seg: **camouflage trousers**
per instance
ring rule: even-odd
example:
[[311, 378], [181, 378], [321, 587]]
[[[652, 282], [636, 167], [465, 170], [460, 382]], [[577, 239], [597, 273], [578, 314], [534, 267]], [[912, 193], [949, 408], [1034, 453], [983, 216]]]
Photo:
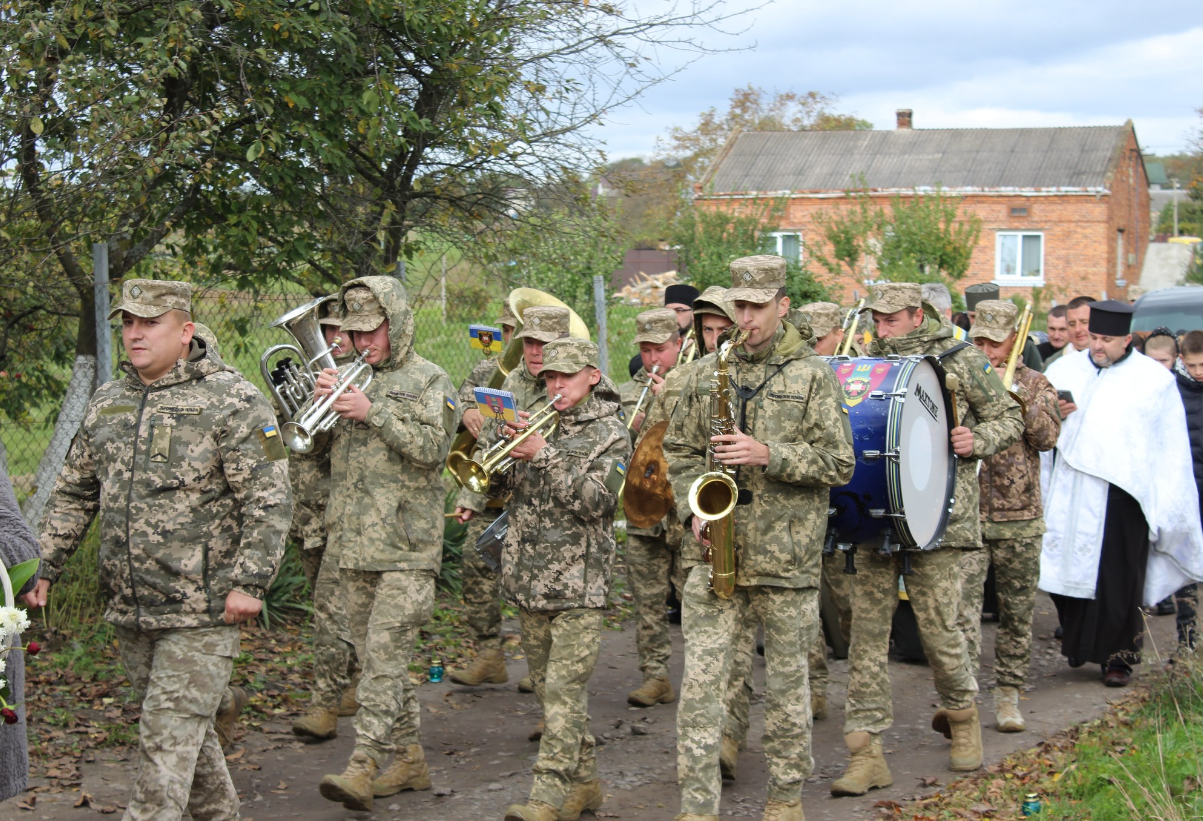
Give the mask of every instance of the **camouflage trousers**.
[[477, 651], [501, 648], [500, 636], [502, 620], [500, 597], [500, 575], [485, 564], [476, 548], [476, 542], [502, 511], [489, 509], [485, 513], [475, 516], [469, 521], [466, 538], [462, 548], [461, 571], [462, 595], [467, 623], [476, 643]]
[[[849, 677], [845, 713], [845, 734], [861, 731], [879, 735], [892, 725], [893, 717], [888, 655], [892, 618], [898, 603], [901, 558], [896, 554], [885, 558], [876, 551], [876, 543], [867, 543], [859, 547], [856, 559], [857, 574], [851, 577], [852, 611]], [[964, 637], [956, 626], [960, 597], [960, 548], [945, 548], [911, 554], [912, 575], [905, 578], [907, 595], [917, 620], [921, 642], [932, 670], [941, 706], [951, 710], [966, 709], [973, 705], [978, 683], [968, 667]]]
[[356, 751], [364, 751], [382, 767], [396, 747], [420, 743], [419, 705], [415, 687], [410, 681], [408, 668], [419, 632], [431, 619], [434, 601], [435, 578], [433, 573], [412, 571], [363, 571], [342, 568], [340, 576], [350, 630], [363, 670], [357, 693], [360, 708], [355, 717]]
[[669, 675], [668, 666], [671, 655], [671, 642], [666, 604], [671, 587], [675, 584], [679, 592], [683, 583], [680, 572], [676, 569], [679, 565], [677, 550], [670, 544], [666, 535], [652, 536], [629, 533], [625, 547], [627, 581], [634, 600], [636, 620], [636, 637], [640, 668], [644, 681]]
[[141, 700], [141, 719], [139, 725], [139, 767], [124, 817], [125, 821], [174, 821], [188, 815], [195, 821], [221, 821], [239, 819], [239, 802], [212, 722], [228, 684], [234, 660], [239, 651], [239, 627], [233, 626], [138, 631], [114, 626], [126, 674]]
[[329, 557], [326, 549], [316, 550], [304, 549], [300, 551], [303, 569], [310, 584], [313, 597], [314, 661], [314, 680], [311, 705], [329, 710], [337, 709], [343, 692], [361, 672], [346, 617], [344, 595], [341, 589], [337, 556]]
[[678, 715], [678, 779], [681, 786], [681, 813], [718, 816], [721, 791], [719, 752], [724, 727], [725, 685], [729, 682], [738, 638], [747, 623], [764, 625], [766, 652], [766, 703], [763, 747], [770, 771], [768, 798], [791, 804], [800, 798], [803, 780], [813, 771], [807, 654], [818, 628], [818, 590], [813, 588], [738, 587], [730, 600], [719, 599], [708, 587], [709, 566], [700, 564], [690, 571], [682, 596], [685, 664]]
[[981, 654], [981, 618], [985, 583], [989, 566], [993, 561], [999, 606], [999, 623], [995, 645], [995, 675], [998, 686], [1022, 688], [1028, 674], [1031, 650], [1033, 615], [1039, 571], [1042, 536], [1008, 539], [983, 539], [983, 548], [979, 550], [963, 550], [960, 561], [962, 588], [957, 627], [965, 637], [970, 672], [975, 676], [980, 668]]
[[597, 609], [579, 609], [560, 611], [529, 611], [519, 608], [519, 616], [522, 641], [537, 699], [543, 711], [545, 726], [537, 758], [532, 768], [534, 776], [530, 798], [560, 807], [574, 784], [585, 783], [598, 778], [594, 739], [589, 730], [587, 685], [598, 659], [604, 611]]

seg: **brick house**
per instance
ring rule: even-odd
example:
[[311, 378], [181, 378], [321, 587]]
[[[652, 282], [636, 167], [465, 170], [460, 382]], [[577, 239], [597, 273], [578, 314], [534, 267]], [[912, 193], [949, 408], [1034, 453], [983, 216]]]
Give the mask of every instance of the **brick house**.
[[[1043, 288], [1043, 305], [1066, 301], [1080, 294], [1125, 299], [1128, 284], [1137, 284], [1149, 239], [1149, 185], [1132, 121], [1121, 126], [993, 129], [912, 129], [910, 110], [900, 110], [895, 131], [803, 132], [744, 132], [734, 136], [694, 190], [697, 207], [760, 214], [771, 201], [785, 202], [772, 239], [780, 254], [802, 260], [808, 244], [824, 241], [814, 219], [815, 213], [851, 207], [845, 192], [862, 175], [869, 192], [885, 206], [894, 197], [940, 189], [960, 197], [960, 210], [979, 215], [983, 228], [967, 274], [957, 285], [962, 290], [971, 283], [997, 281], [1005, 297], [1018, 294], [1030, 297], [1033, 287]], [[854, 281], [850, 274], [834, 282], [826, 272], [815, 271], [836, 296], [849, 303], [857, 293], [863, 297], [871, 271]]]

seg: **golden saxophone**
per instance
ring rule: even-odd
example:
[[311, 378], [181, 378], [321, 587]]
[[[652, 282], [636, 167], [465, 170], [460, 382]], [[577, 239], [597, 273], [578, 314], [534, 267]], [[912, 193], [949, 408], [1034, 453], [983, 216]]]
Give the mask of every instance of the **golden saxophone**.
[[[735, 588], [736, 567], [733, 512], [738, 500], [738, 487], [733, 477], [736, 471], [735, 466], [725, 466], [715, 458], [715, 443], [707, 441], [706, 472], [695, 480], [689, 491], [688, 503], [693, 515], [706, 522], [702, 535], [710, 540], [708, 560], [711, 564], [710, 587], [720, 599], [731, 599]], [[723, 343], [717, 357], [717, 365], [710, 393], [710, 437], [732, 434], [735, 429], [733, 393], [729, 375], [729, 360], [734, 349], [743, 343], [749, 335], [747, 331], [739, 331], [734, 337]]]

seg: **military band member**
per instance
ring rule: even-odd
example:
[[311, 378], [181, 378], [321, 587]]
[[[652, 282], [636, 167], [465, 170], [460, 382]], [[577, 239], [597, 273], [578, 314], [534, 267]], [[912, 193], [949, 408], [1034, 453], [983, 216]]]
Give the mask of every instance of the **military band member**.
[[847, 483], [855, 466], [850, 427], [841, 406], [839, 386], [831, 369], [810, 350], [808, 336], [783, 320], [790, 307], [784, 292], [786, 263], [780, 256], [753, 256], [731, 262], [732, 287], [725, 296], [733, 302], [737, 324], [751, 335], [731, 358], [730, 373], [738, 398], [734, 400], [735, 433], [711, 437], [710, 391], [715, 359], [709, 356], [686, 374], [664, 445], [675, 498], [685, 500], [695, 479], [705, 471], [707, 447], [713, 442], [717, 461], [738, 468], [736, 480], [746, 504], [735, 507], [734, 532], [738, 560], [734, 596], [721, 600], [709, 587], [710, 568], [703, 559], [703, 524], [685, 504], [677, 513], [690, 529], [682, 548], [682, 559], [691, 567], [682, 598], [685, 666], [678, 716], [678, 769], [681, 792], [681, 821], [711, 821], [718, 818], [721, 783], [719, 760], [724, 724], [724, 703], [735, 640], [748, 613], [765, 628], [767, 697], [764, 744], [770, 772], [765, 821], [800, 821], [802, 781], [812, 772], [807, 654], [817, 632], [821, 545], [826, 525], [829, 487]]
[[[976, 703], [977, 681], [969, 667], [964, 636], [955, 628], [960, 594], [960, 561], [962, 550], [981, 548], [976, 461], [1006, 449], [1022, 435], [1023, 424], [1018, 405], [1007, 395], [985, 356], [974, 347], [954, 340], [950, 324], [922, 300], [918, 283], [887, 283], [872, 285], [872, 317], [875, 330], [869, 353], [873, 356], [936, 355], [945, 370], [958, 376], [957, 403], [960, 416], [951, 432], [951, 447], [958, 457], [955, 504], [940, 548], [911, 554], [913, 574], [905, 578], [906, 590], [917, 620], [923, 648], [932, 669], [941, 705], [932, 726], [952, 739], [950, 763], [952, 771], [975, 771], [982, 763], [981, 735]], [[851, 757], [845, 775], [831, 784], [832, 795], [862, 795], [869, 789], [892, 785], [892, 778], [881, 751], [881, 734], [892, 725], [892, 704], [887, 659], [891, 618], [897, 606], [902, 557], [896, 552], [884, 558], [872, 543], [863, 545], [856, 554], [857, 574], [852, 576], [852, 620], [849, 679], [845, 713], [845, 738]]]
[[[668, 666], [671, 653], [671, 642], [666, 608], [679, 542], [679, 534], [672, 534], [666, 519], [647, 529], [628, 525], [625, 552], [628, 583], [634, 599], [636, 622], [636, 635], [642, 684], [628, 695], [628, 703], [638, 708], [674, 702], [677, 696], [669, 680]], [[633, 379], [619, 387], [624, 414], [635, 437], [644, 428], [645, 418], [661, 399], [668, 376], [678, 360], [682, 344], [675, 312], [666, 307], [643, 312], [637, 316], [635, 342], [640, 348], [642, 367]], [[645, 389], [647, 393], [638, 413], [635, 409]]]
[[[993, 563], [999, 603], [999, 626], [995, 642], [995, 696], [996, 726], [999, 732], [1021, 732], [1026, 724], [1019, 710], [1019, 699], [1029, 668], [1034, 603], [1039, 575], [1042, 537], [1045, 531], [1040, 485], [1041, 453], [1055, 448], [1061, 427], [1056, 391], [1043, 375], [1020, 363], [1015, 370], [1015, 388], [1024, 402], [1024, 435], [1007, 449], [983, 460], [979, 477], [982, 550], [965, 550], [961, 558], [962, 591], [958, 627], [967, 639], [970, 670], [975, 676], [980, 666], [981, 620], [984, 586], [989, 566]], [[1004, 371], [1016, 339], [1017, 308], [1011, 301], [979, 301], [969, 336], [996, 370]]]
[[101, 386], [92, 398], [47, 507], [41, 527], [42, 577], [26, 602], [44, 607], [48, 590], [96, 516], [100, 516], [99, 582], [107, 597], [105, 619], [113, 624], [128, 678], [142, 700], [138, 772], [125, 815], [127, 821], [180, 819], [185, 812], [198, 821], [238, 818], [239, 804], [213, 724], [239, 650], [239, 624], [255, 617], [279, 564], [292, 511], [286, 457], [268, 401], [244, 377], [224, 365], [193, 332], [190, 284], [130, 278], [109, 318], [120, 315], [127, 361], [120, 363], [125, 376]]
[[[693, 302], [699, 297], [699, 292], [694, 286], [682, 283], [668, 286], [665, 290], [664, 299], [664, 308], [672, 310], [675, 314], [680, 336], [684, 339], [684, 347], [688, 358], [690, 347], [694, 344], [693, 340], [685, 339], [694, 324]], [[642, 365], [641, 356], [637, 353], [629, 362], [629, 371], [633, 378]]]
[[[1000, 287], [995, 283], [982, 283], [968, 286], [964, 295], [967, 308], [967, 312], [971, 322], [975, 321], [975, 315], [977, 306], [984, 301], [1001, 301]], [[1024, 366], [1037, 372], [1043, 372], [1046, 364], [1038, 348], [1036, 340], [1029, 338], [1022, 353], [1022, 361]]]
[[[407, 670], [418, 633], [432, 616], [435, 582], [441, 561], [443, 522], [442, 470], [460, 415], [455, 389], [442, 369], [413, 352], [414, 322], [404, 287], [393, 277], [373, 276], [352, 280], [340, 290], [344, 332], [350, 332], [356, 351], [365, 352], [374, 377], [365, 391], [350, 387], [332, 405], [340, 418], [330, 436], [331, 494], [326, 516], [328, 560], [336, 552], [350, 630], [364, 671], [356, 694], [361, 707], [355, 717], [356, 743], [344, 773], [324, 776], [319, 786], [322, 796], [354, 810], [370, 810], [374, 799], [406, 789], [429, 789], [430, 779], [419, 736], [419, 703]], [[338, 373], [328, 369], [318, 380], [317, 396], [329, 395]], [[377, 778], [391, 755], [393, 763]]]
[[[534, 780], [527, 804], [510, 806], [506, 821], [575, 821], [584, 809], [598, 810], [603, 798], [597, 771], [594, 740], [589, 731], [587, 686], [597, 660], [615, 550], [613, 519], [631, 450], [628, 433], [618, 417], [618, 392], [600, 370], [597, 346], [588, 340], [565, 338], [549, 341], [541, 351], [547, 398], [557, 397], [558, 425], [552, 433], [536, 432], [514, 448], [515, 468], [495, 478], [490, 495], [513, 494], [509, 504], [511, 519], [503, 549], [502, 584], [508, 598], [518, 607], [524, 648], [546, 724], [533, 770]], [[530, 328], [532, 308], [525, 313], [524, 326]]]
[[828, 302], [814, 302], [802, 306], [798, 310], [809, 323], [814, 336], [812, 347], [818, 356], [832, 356], [836, 354], [844, 341], [843, 312], [837, 304]]

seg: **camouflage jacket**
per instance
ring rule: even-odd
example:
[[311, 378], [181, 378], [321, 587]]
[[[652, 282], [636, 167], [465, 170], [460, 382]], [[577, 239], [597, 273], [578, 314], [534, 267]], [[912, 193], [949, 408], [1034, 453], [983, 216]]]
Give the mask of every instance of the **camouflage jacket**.
[[106, 620], [130, 629], [163, 629], [222, 625], [226, 596], [232, 589], [262, 599], [278, 568], [293, 509], [286, 458], [269, 403], [250, 382], [196, 344], [189, 356], [153, 384], [144, 386], [130, 362], [121, 363], [126, 376], [103, 385], [92, 398], [41, 522], [42, 577], [54, 581], [98, 512], [100, 517], [99, 584], [107, 603]]
[[1039, 454], [1053, 449], [1056, 445], [1061, 426], [1056, 390], [1042, 374], [1021, 364], [1015, 372], [1016, 389], [1027, 405], [1022, 438], [1008, 448], [985, 459], [979, 476], [980, 494], [980, 518], [982, 522], [1006, 522], [1037, 519], [1043, 516], [1040, 481], [1041, 460]]
[[504, 593], [514, 604], [531, 612], [606, 607], [616, 546], [612, 529], [619, 491], [631, 451], [628, 433], [617, 417], [619, 396], [612, 382], [604, 376], [587, 400], [560, 414], [559, 427], [530, 462], [520, 462], [494, 482], [489, 495], [502, 496], [512, 492], [509, 529], [503, 546], [502, 581]]
[[441, 475], [452, 437], [461, 419], [455, 390], [445, 371], [413, 352], [414, 322], [403, 286], [392, 277], [365, 277], [343, 285], [340, 301], [349, 286], [369, 286], [389, 316], [390, 357], [373, 367], [373, 379], [365, 393], [372, 403], [366, 423], [342, 419], [333, 428], [330, 446], [331, 491], [325, 519], [329, 546], [338, 553], [339, 567], [365, 571], [439, 571], [442, 551], [444, 492]]
[[458, 394], [460, 403], [463, 409], [475, 407], [476, 402], [474, 388], [486, 386], [498, 368], [499, 362], [499, 357], [484, 358], [476, 364], [460, 386]]
[[[979, 518], [979, 488], [977, 478], [977, 461], [1004, 450], [1018, 440], [1024, 429], [1018, 404], [1004, 391], [1000, 378], [980, 351], [969, 345], [944, 358], [941, 363], [945, 370], [958, 376], [961, 385], [956, 393], [961, 425], [972, 429], [974, 438], [972, 457], [957, 459], [954, 506], [942, 543], [946, 547], [974, 548], [982, 546]], [[929, 305], [925, 307], [925, 323], [905, 336], [883, 339], [871, 338], [868, 356], [902, 355], [938, 355], [960, 344], [953, 336], [951, 324], [941, 318]]]
[[[735, 477], [741, 491], [750, 491], [750, 504], [737, 506], [734, 512], [738, 586], [760, 585], [799, 588], [819, 586], [822, 542], [826, 530], [829, 489], [849, 482], [855, 465], [851, 428], [841, 402], [842, 393], [831, 368], [811, 350], [808, 338], [786, 322], [769, 349], [746, 360], [740, 353], [731, 357], [730, 374], [733, 385], [759, 391], [745, 403], [734, 401], [735, 426], [769, 447], [769, 465], [764, 468], [742, 466]], [[686, 502], [692, 482], [705, 471], [710, 429], [710, 392], [717, 357], [712, 353], [682, 372], [679, 398], [664, 443], [679, 518], [687, 527], [681, 558], [687, 566], [702, 562], [701, 549], [688, 527], [692, 513]], [[741, 424], [740, 404], [746, 404], [746, 420]]]

